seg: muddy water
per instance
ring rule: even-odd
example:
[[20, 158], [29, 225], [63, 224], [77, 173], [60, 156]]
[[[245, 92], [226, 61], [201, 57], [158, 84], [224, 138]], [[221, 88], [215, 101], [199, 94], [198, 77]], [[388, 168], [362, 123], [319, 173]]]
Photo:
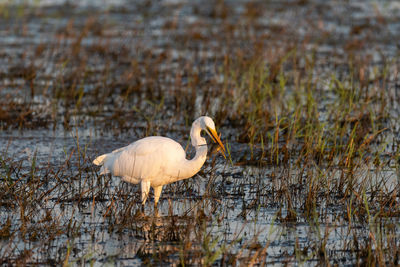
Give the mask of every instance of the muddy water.
[[[80, 134], [79, 140], [81, 148], [87, 147], [88, 158], [74, 156], [70, 157], [72, 151], [77, 149], [76, 136], [65, 135], [62, 131], [49, 136], [40, 130], [32, 130], [27, 133], [12, 132], [2, 133], [1, 140], [7, 141], [7, 156], [16, 161], [24, 160], [22, 169], [29, 170], [35, 153], [38, 170], [36, 176], [44, 175], [49, 168], [55, 170], [65, 167], [65, 161], [69, 162], [63, 173], [66, 185], [57, 185], [52, 175], [46, 185], [39, 189], [44, 191], [55, 186], [55, 190], [46, 196], [41, 208], [45, 210], [51, 209], [52, 218], [63, 232], [64, 226], [72, 223], [76, 224], [73, 237], [63, 234], [50, 241], [50, 247], [37, 240], [29, 241], [17, 236], [13, 237], [11, 244], [2, 239], [2, 252], [5, 256], [12, 245], [19, 250], [32, 249], [33, 253], [27, 262], [44, 262], [48, 264], [65, 258], [69, 247], [71, 248], [69, 261], [73, 263], [95, 263], [99, 265], [106, 263], [137, 266], [147, 262], [161, 262], [175, 264], [181, 261], [180, 253], [185, 249], [189, 259], [196, 256], [199, 251], [205, 251], [203, 242], [216, 243], [211, 249], [214, 253], [225, 246], [230, 254], [246, 257], [257, 249], [266, 247], [266, 263], [280, 265], [287, 262], [299, 262], [304, 261], [314, 265], [318, 263], [314, 245], [323, 241], [332, 262], [343, 264], [353, 264], [355, 260], [354, 254], [345, 249], [357, 233], [357, 239], [368, 239], [371, 231], [369, 227], [387, 228], [383, 222], [376, 224], [372, 221], [368, 228], [362, 224], [349, 224], [343, 215], [349, 205], [338, 200], [339, 204], [323, 203], [316, 209], [317, 215], [315, 224], [309, 219], [299, 216], [293, 221], [285, 221], [289, 214], [285, 201], [278, 200], [272, 187], [278, 188], [286, 182], [274, 179], [272, 173], [284, 173], [288, 171], [283, 168], [272, 167], [267, 169], [247, 166], [232, 166], [218, 157], [216, 165], [212, 166], [212, 159], [208, 160], [201, 173], [189, 180], [168, 186], [164, 189], [160, 203], [158, 215], [154, 215], [151, 199], [145, 209], [146, 218], [136, 217], [135, 212], [140, 209], [139, 187], [129, 185], [116, 178], [105, 177], [98, 180], [95, 174], [96, 170], [88, 160], [99, 151], [107, 151], [124, 144], [127, 137], [102, 137]], [[381, 172], [375, 175], [373, 170], [366, 167], [365, 172], [371, 172], [371, 181], [386, 181], [384, 187], [389, 193], [398, 182], [396, 173], [392, 171]], [[17, 210], [2, 206], [1, 213], [2, 220], [12, 217], [15, 223], [21, 220]], [[97, 188], [101, 194], [83, 194], [85, 199], [75, 198], [83, 191]], [[162, 259], [153, 259], [157, 253], [165, 254]], [[300, 249], [309, 256], [296, 255]], [[297, 170], [291, 170], [291, 175], [296, 176]], [[184, 248], [186, 242], [190, 242], [190, 248]], [[299, 215], [303, 211], [299, 202]], [[398, 225], [398, 217], [392, 222]], [[35, 221], [42, 216], [34, 215]], [[84, 172], [76, 170], [84, 167]], [[396, 235], [400, 234], [397, 226]], [[133, 210], [125, 212], [128, 207]], [[107, 188], [103, 188], [107, 180]]]
[[[307, 176], [317, 175], [326, 180], [325, 192], [331, 192], [342, 175], [340, 167], [324, 174], [318, 167], [304, 174], [302, 168], [268, 165], [263, 158], [253, 161], [252, 146], [238, 141], [238, 129], [223, 121], [219, 128], [230, 146], [233, 165], [214, 155], [210, 157], [200, 173], [192, 179], [167, 186], [163, 192], [158, 215], [154, 215], [151, 200], [145, 211], [147, 217], [136, 216], [136, 211], [140, 209], [139, 188], [123, 183], [118, 178], [100, 177], [90, 161], [97, 155], [125, 145], [146, 135], [161, 134], [174, 138], [186, 148], [191, 119], [203, 113], [215, 114], [221, 102], [217, 97], [204, 109], [204, 103], [212, 92], [209, 88], [223, 84], [225, 77], [219, 72], [225, 57], [258, 41], [272, 49], [263, 55], [267, 58], [286, 45], [304, 43], [304, 50], [318, 55], [317, 69], [322, 81], [333, 72], [339, 77], [349, 71], [342, 60], [347, 49], [353, 49], [354, 57], [366, 58], [378, 67], [390, 60], [398, 62], [398, 45], [393, 40], [400, 32], [400, 7], [397, 1], [350, 3], [315, 1], [257, 2], [253, 5], [245, 1], [230, 1], [214, 3], [175, 1], [150, 2], [142, 1], [133, 2], [115, 1], [99, 5], [97, 1], [18, 3], [1, 9], [0, 37], [1, 117], [0, 150], [2, 154], [2, 183], [15, 183], [15, 195], [33, 191], [25, 197], [29, 202], [12, 203], [23, 198], [5, 195], [0, 208], [1, 229], [11, 220], [10, 234], [2, 233], [0, 253], [1, 261], [53, 264], [68, 262], [73, 264], [92, 263], [99, 266], [107, 263], [134, 266], [163, 263], [175, 265], [181, 262], [197, 264], [226, 263], [249, 263], [256, 253], [264, 256], [256, 257], [254, 262], [281, 265], [287, 263], [315, 265], [325, 260], [342, 265], [360, 262], [356, 240], [370, 240], [372, 236], [400, 236], [399, 215], [376, 219], [368, 218], [353, 222], [348, 217], [352, 201], [336, 195], [320, 195], [317, 207], [309, 215], [304, 212]], [[376, 188], [384, 195], [395, 194], [399, 186], [399, 174], [392, 159], [383, 169], [368, 163], [360, 168], [350, 190], [357, 191], [357, 187]], [[390, 69], [392, 88], [398, 85], [398, 63]], [[395, 131], [381, 139], [382, 143], [392, 143], [397, 136]], [[288, 185], [294, 194], [290, 202], [283, 191]], [[396, 149], [382, 146], [383, 154], [389, 157]], [[394, 117], [399, 116], [398, 104], [392, 103], [395, 108], [388, 111]], [[188, 92], [198, 88], [194, 102]], [[30, 186], [35, 177], [39, 179], [37, 187]], [[393, 90], [393, 99], [398, 99], [398, 92]], [[400, 130], [397, 121], [392, 128]], [[177, 95], [189, 96], [180, 100]], [[48, 212], [51, 219], [45, 221]]]

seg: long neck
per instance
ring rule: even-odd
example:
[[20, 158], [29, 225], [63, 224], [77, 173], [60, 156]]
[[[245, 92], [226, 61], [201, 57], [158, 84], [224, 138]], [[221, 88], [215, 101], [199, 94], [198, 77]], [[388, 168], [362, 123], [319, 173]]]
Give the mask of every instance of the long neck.
[[200, 170], [204, 163], [206, 159], [207, 153], [207, 146], [205, 143], [204, 145], [196, 146], [196, 154], [194, 158], [190, 160], [185, 159], [181, 166], [178, 180], [186, 179], [191, 177], [193, 176]]
[[200, 169], [203, 165], [206, 159], [207, 153], [207, 144], [205, 138], [201, 137], [200, 132], [201, 134], [201, 128], [199, 122], [195, 121], [192, 126], [190, 135], [192, 144], [196, 150], [196, 154], [194, 158], [190, 160], [184, 159], [182, 163], [180, 168], [180, 172], [178, 180], [189, 178], [196, 174]]

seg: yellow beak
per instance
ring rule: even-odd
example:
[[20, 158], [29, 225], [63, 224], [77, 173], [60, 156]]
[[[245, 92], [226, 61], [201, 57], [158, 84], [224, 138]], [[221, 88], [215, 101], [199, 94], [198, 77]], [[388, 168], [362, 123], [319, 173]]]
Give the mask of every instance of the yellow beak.
[[223, 146], [222, 142], [215, 129], [212, 129], [207, 127], [207, 131], [206, 131], [210, 136], [213, 140], [214, 142], [218, 143], [219, 147], [223, 150], [220, 150], [221, 153], [224, 157], [226, 159], [225, 153], [226, 151], [224, 145]]

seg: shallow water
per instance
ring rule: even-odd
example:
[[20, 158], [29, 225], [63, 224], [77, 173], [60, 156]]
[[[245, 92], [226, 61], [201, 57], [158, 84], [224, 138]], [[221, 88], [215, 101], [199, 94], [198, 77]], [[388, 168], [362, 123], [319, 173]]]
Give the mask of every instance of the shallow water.
[[[339, 206], [332, 203], [323, 203], [315, 210], [323, 219], [316, 219], [316, 224], [300, 215], [293, 221], [284, 222], [288, 214], [286, 203], [272, 196], [274, 187], [278, 188], [286, 182], [271, 179], [271, 173], [287, 172], [282, 168], [263, 168], [240, 166], [232, 166], [218, 157], [216, 166], [212, 167], [209, 159], [201, 173], [186, 181], [173, 184], [166, 187], [163, 192], [160, 203], [158, 216], [154, 217], [151, 198], [144, 212], [150, 217], [135, 219], [134, 212], [140, 208], [139, 187], [126, 184], [117, 178], [104, 177], [96, 180], [96, 167], [92, 166], [87, 158], [81, 159], [72, 156], [67, 167], [64, 171], [65, 189], [50, 178], [47, 185], [39, 189], [44, 191], [55, 186], [55, 190], [41, 200], [44, 211], [50, 209], [54, 221], [62, 225], [76, 224], [75, 237], [61, 235], [52, 240], [50, 248], [43, 251], [41, 246], [35, 249], [40, 241], [27, 241], [17, 237], [12, 241], [18, 250], [29, 248], [35, 251], [29, 261], [34, 262], [54, 258], [67, 249], [67, 244], [73, 247], [70, 257], [72, 263], [75, 259], [93, 261], [99, 266], [106, 262], [138, 266], [151, 259], [156, 250], [170, 255], [161, 260], [174, 264], [180, 261], [179, 254], [185, 240], [191, 240], [190, 253], [194, 255], [203, 248], [196, 235], [210, 235], [210, 242], [217, 240], [215, 249], [228, 245], [228, 251], [234, 255], [241, 253], [245, 255], [253, 253], [247, 246], [257, 248], [266, 246], [266, 263], [280, 265], [285, 262], [295, 261], [296, 250], [305, 250], [307, 256], [313, 255], [315, 249], [311, 244], [324, 242], [332, 261], [341, 264], [353, 264], [355, 259], [352, 253], [343, 249], [349, 242], [353, 242], [355, 232], [359, 240], [369, 237], [371, 229], [361, 224], [351, 224], [343, 218], [343, 213], [349, 203], [338, 200]], [[70, 153], [77, 148], [75, 134], [65, 135], [61, 132], [54, 132], [52, 137], [47, 136], [42, 130], [31, 130], [21, 134], [15, 131], [1, 133], [1, 140], [8, 141], [6, 156], [17, 162], [23, 160], [23, 169], [29, 169], [35, 152], [38, 168], [55, 170], [64, 164]], [[87, 147], [87, 155], [94, 155], [124, 144], [125, 138], [99, 137], [84, 131], [79, 135], [80, 149]], [[390, 192], [398, 185], [398, 176], [392, 170], [380, 171], [375, 176], [373, 168], [364, 170], [371, 175], [371, 180], [387, 181], [387, 186], [380, 186]], [[1, 213], [2, 221], [11, 217], [15, 223], [21, 220], [19, 213], [2, 205]], [[97, 187], [101, 195], [87, 194], [83, 199], [79, 199], [80, 192]], [[387, 224], [371, 221], [368, 227], [387, 228]], [[395, 235], [399, 235], [398, 218], [394, 218]], [[7, 240], [2, 240], [3, 245], [2, 254], [6, 255]], [[113, 218], [103, 216], [111, 210], [116, 213]], [[125, 216], [130, 222], [121, 222], [121, 228], [116, 225]], [[89, 171], [77, 171], [78, 166], [85, 166]], [[133, 204], [133, 209], [127, 213], [123, 210]], [[310, 264], [318, 264], [316, 259], [309, 261], [304, 258]], [[108, 180], [107, 189], [101, 187]], [[37, 220], [45, 215], [36, 215]], [[296, 176], [296, 170], [292, 170], [292, 175]], [[106, 145], [99, 149], [99, 143]], [[39, 170], [36, 176], [44, 172]], [[198, 219], [203, 215], [207, 219]]]

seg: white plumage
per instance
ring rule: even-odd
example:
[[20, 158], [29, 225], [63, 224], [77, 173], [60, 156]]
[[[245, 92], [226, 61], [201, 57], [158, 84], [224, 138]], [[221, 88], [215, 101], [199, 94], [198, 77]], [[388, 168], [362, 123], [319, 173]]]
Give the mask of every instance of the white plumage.
[[121, 177], [124, 181], [136, 184], [140, 183], [142, 193], [141, 197], [143, 206], [148, 196], [151, 186], [154, 190], [154, 203], [157, 205], [163, 186], [170, 183], [191, 177], [197, 173], [205, 162], [207, 153], [207, 144], [205, 139], [200, 135], [202, 130], [209, 134], [213, 141], [218, 143], [221, 148], [223, 153], [225, 149], [215, 129], [215, 125], [212, 119], [206, 116], [202, 116], [193, 122], [190, 135], [192, 144], [196, 150], [196, 154], [194, 158], [190, 160], [186, 159], [185, 152], [180, 144], [170, 138], [158, 136], [147, 137], [139, 140], [129, 145], [100, 156], [92, 162], [97, 165], [102, 165], [100, 174], [112, 173], [112, 175]]

